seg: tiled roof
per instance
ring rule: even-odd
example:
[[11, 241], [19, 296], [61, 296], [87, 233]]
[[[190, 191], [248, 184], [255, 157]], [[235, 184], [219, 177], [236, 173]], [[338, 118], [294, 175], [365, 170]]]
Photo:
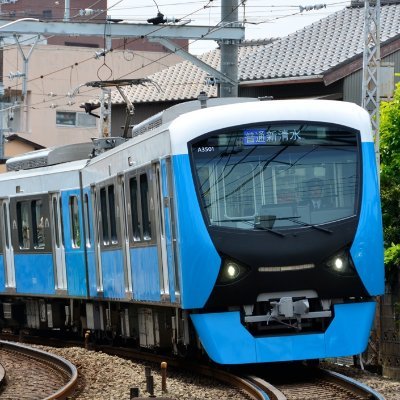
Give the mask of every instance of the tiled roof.
[[[147, 77], [153, 81], [154, 85], [150, 84], [128, 87], [124, 89], [127, 96], [133, 103], [189, 100], [196, 99], [199, 94], [202, 90], [206, 91], [209, 97], [217, 97], [217, 86], [205, 87], [205, 80], [207, 73], [187, 60], [175, 65], [158, 72]], [[219, 50], [213, 50], [197, 57], [202, 61], [208, 64], [214, 68], [219, 69], [220, 59], [220, 54]], [[239, 58], [245, 58], [249, 54], [253, 52], [255, 48], [264, 47], [256, 42], [248, 46], [241, 46], [239, 49]], [[112, 93], [112, 104], [121, 104], [125, 103], [118, 91], [114, 90]]]
[[[239, 46], [239, 81], [252, 81], [273, 79], [298, 78], [306, 78], [314, 76], [320, 76], [362, 54], [363, 44], [364, 8], [345, 8], [298, 31], [285, 37], [277, 39], [268, 44], [260, 44], [256, 41], [253, 46]], [[135, 86], [125, 89], [127, 95], [133, 103], [173, 101], [195, 99], [203, 89], [211, 97], [217, 96], [217, 86], [211, 87], [205, 86], [206, 73], [188, 61], [184, 61], [147, 77], [154, 81], [155, 85]], [[391, 40], [400, 35], [400, 4], [381, 6], [381, 43]], [[199, 56], [200, 59], [215, 68], [219, 69], [220, 53], [218, 49]], [[117, 91], [113, 91], [112, 100], [113, 104], [124, 103], [123, 99]]]
[[[307, 76], [320, 75], [362, 53], [364, 44], [363, 36], [364, 18], [364, 8], [346, 8], [314, 23], [296, 32], [278, 40], [253, 52], [250, 56], [242, 60], [239, 65], [239, 71], [240, 81]], [[400, 34], [400, 4], [381, 7], [381, 42], [384, 42]]]

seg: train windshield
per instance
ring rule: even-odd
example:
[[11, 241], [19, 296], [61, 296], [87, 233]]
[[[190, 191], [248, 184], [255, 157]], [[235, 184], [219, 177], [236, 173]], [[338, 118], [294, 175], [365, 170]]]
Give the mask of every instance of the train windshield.
[[358, 161], [359, 157], [357, 132], [349, 128], [319, 123], [297, 123], [289, 122], [244, 127], [210, 134], [190, 143], [192, 162], [196, 175], [197, 190], [210, 225], [229, 228], [273, 230], [323, 224], [355, 216], [358, 202]]

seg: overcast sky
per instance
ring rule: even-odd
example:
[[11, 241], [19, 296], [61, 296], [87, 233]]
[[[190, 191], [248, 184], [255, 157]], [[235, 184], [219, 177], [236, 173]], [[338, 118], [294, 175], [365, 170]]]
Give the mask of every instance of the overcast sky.
[[[245, 29], [246, 40], [283, 36], [293, 32], [349, 5], [350, 1], [326, 0], [321, 2], [308, 0], [247, 0], [239, 9], [239, 21], [246, 20]], [[112, 0], [108, 0], [108, 14], [115, 18], [121, 18], [131, 22], [146, 23], [148, 18], [156, 17], [158, 10], [167, 17], [172, 17], [188, 21], [194, 25], [215, 26], [221, 19], [221, 0]], [[191, 44], [190, 51], [196, 54], [202, 53], [216, 47], [216, 42], [202, 40]], [[305, 10], [301, 11], [300, 6], [304, 7], [318, 5], [325, 7], [309, 11]]]

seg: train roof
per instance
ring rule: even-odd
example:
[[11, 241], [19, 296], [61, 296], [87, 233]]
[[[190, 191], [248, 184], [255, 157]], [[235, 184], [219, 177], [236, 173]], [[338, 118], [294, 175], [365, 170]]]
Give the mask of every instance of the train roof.
[[372, 142], [371, 126], [369, 114], [361, 107], [353, 103], [331, 100], [308, 100], [281, 100], [250, 102], [206, 108], [181, 115], [169, 124], [171, 138], [172, 154], [188, 154], [188, 148], [187, 143], [196, 138], [207, 133], [230, 127], [251, 124], [279, 121], [309, 121], [336, 124], [350, 127], [361, 132], [361, 142]]
[[182, 115], [189, 112], [212, 107], [241, 103], [260, 101], [256, 98], [235, 97], [237, 98], [211, 98], [207, 99], [206, 95], [200, 95], [198, 100], [186, 102], [175, 105], [152, 116], [133, 127], [132, 132], [133, 137], [140, 135], [148, 131], [153, 130], [167, 123], [172, 121]]
[[16, 171], [50, 166], [69, 162], [88, 159], [93, 149], [93, 143], [80, 143], [76, 144], [71, 144], [63, 146], [47, 148], [30, 152], [10, 158], [6, 162], [7, 171]]

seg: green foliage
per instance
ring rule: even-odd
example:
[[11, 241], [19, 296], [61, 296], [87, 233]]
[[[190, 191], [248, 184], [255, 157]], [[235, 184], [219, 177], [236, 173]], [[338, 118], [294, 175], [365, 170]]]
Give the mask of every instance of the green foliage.
[[392, 280], [397, 276], [396, 272], [400, 265], [400, 85], [398, 84], [396, 88], [393, 101], [389, 102], [382, 102], [380, 112], [380, 141], [381, 163], [381, 172], [380, 176], [381, 184], [381, 194], [383, 218], [385, 247], [385, 259], [386, 275], [388, 283], [394, 283]]
[[384, 255], [384, 260], [386, 272], [386, 280], [391, 283], [394, 284], [397, 277], [397, 271], [400, 264], [400, 244], [393, 244], [386, 248]]

